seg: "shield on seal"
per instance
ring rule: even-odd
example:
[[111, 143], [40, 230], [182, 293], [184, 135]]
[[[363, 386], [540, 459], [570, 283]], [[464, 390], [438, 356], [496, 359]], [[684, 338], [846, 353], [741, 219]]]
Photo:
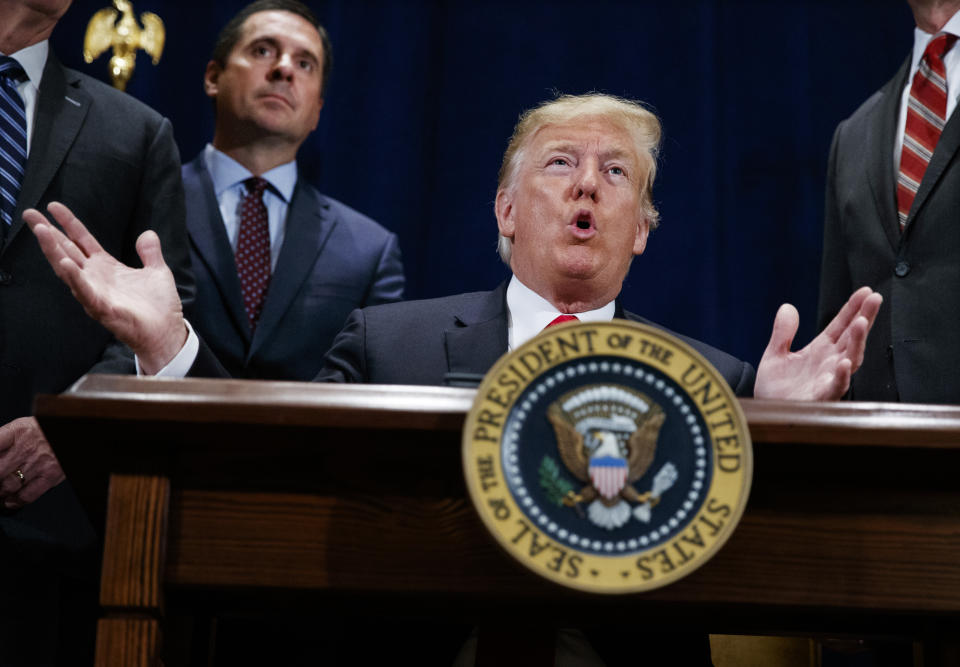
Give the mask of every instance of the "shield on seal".
[[592, 482], [603, 498], [610, 499], [617, 497], [625, 485], [628, 472], [627, 462], [623, 458], [612, 456], [595, 456], [590, 459], [588, 471]]

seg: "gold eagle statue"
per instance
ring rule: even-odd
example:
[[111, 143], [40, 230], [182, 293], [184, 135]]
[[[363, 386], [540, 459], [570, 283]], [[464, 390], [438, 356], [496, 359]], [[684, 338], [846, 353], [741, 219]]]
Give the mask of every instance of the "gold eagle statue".
[[[584, 437], [565, 416], [557, 404], [552, 404], [547, 412], [547, 418], [553, 425], [561, 458], [572, 474], [586, 484], [579, 493], [571, 496], [564, 504], [569, 504], [599, 500], [607, 507], [613, 506], [623, 499], [635, 503], [644, 503], [652, 500], [652, 493], [639, 494], [632, 484], [644, 475], [654, 460], [659, 432], [665, 420], [665, 414], [659, 406], [653, 405], [645, 417], [628, 439], [626, 460], [628, 471], [624, 484], [616, 497], [608, 498], [602, 496], [592, 482], [589, 473], [590, 453], [585, 445]], [[593, 435], [601, 443], [601, 449], [614, 447], [616, 443], [615, 436], [611, 433], [598, 431]]]
[[154, 65], [158, 64], [164, 47], [165, 39], [165, 30], [163, 22], [155, 13], [143, 12], [140, 17], [143, 28], [137, 23], [131, 2], [127, 0], [113, 0], [114, 7], [104, 8], [96, 12], [88, 23], [84, 40], [84, 58], [87, 63], [92, 63], [94, 59], [112, 47], [113, 54], [109, 62], [110, 75], [114, 87], [124, 91], [133, 73], [137, 50], [142, 49], [151, 56]]

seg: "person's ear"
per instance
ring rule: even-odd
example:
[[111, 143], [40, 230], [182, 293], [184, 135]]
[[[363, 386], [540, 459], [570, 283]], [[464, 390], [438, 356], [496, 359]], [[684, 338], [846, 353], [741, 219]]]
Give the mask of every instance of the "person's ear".
[[498, 190], [495, 202], [495, 212], [497, 219], [500, 235], [508, 239], [512, 240], [515, 233], [515, 227], [514, 210], [512, 202], [512, 194], [506, 189]]
[[222, 71], [221, 67], [216, 61], [212, 60], [207, 63], [204, 78], [204, 91], [207, 96], [211, 98], [215, 98], [219, 92], [218, 85], [219, 76]]

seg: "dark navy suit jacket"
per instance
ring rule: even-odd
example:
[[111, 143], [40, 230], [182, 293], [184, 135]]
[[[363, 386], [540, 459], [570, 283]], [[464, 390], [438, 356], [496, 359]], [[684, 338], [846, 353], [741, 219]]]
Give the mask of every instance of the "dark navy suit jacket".
[[[506, 282], [493, 291], [469, 293], [434, 299], [379, 306], [353, 312], [327, 356], [325, 367], [316, 379], [322, 381], [358, 382], [389, 384], [443, 385], [450, 377], [485, 374], [508, 349]], [[683, 336], [677, 336], [693, 347], [715, 366], [738, 395], [744, 396], [752, 394], [755, 373], [750, 365], [699, 341]], [[623, 310], [618, 306], [616, 316], [647, 324], [676, 335], [663, 327]]]
[[321, 369], [323, 357], [351, 311], [366, 306], [400, 300], [403, 294], [404, 278], [396, 236], [362, 214], [322, 194], [301, 180], [296, 185], [288, 210], [284, 242], [271, 280], [261, 316], [252, 336], [245, 312], [234, 257], [227, 237], [211, 179], [201, 155], [182, 167], [190, 248], [197, 287], [196, 301], [184, 313], [230, 375], [240, 378], [310, 380]]
[[[468, 293], [433, 299], [381, 305], [354, 310], [334, 342], [315, 381], [387, 384], [444, 385], [456, 378], [484, 375], [508, 349], [506, 283], [491, 291]], [[715, 366], [738, 396], [751, 396], [756, 373], [749, 364], [697, 340], [680, 335], [646, 319], [622, 310], [618, 304], [615, 316], [653, 326], [678, 337], [693, 347]], [[225, 373], [207, 347], [203, 343], [189, 375], [196, 377], [223, 377]]]

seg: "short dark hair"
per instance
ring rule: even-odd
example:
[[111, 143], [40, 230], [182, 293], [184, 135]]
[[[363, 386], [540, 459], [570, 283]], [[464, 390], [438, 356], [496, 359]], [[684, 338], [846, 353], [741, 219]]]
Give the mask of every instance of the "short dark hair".
[[323, 52], [321, 96], [325, 94], [333, 62], [332, 44], [326, 31], [309, 8], [297, 0], [257, 0], [245, 7], [230, 20], [219, 33], [213, 50], [212, 59], [222, 67], [226, 66], [226, 60], [240, 39], [243, 26], [246, 20], [254, 14], [265, 11], [284, 11], [292, 13], [303, 18], [316, 28], [321, 39]]

